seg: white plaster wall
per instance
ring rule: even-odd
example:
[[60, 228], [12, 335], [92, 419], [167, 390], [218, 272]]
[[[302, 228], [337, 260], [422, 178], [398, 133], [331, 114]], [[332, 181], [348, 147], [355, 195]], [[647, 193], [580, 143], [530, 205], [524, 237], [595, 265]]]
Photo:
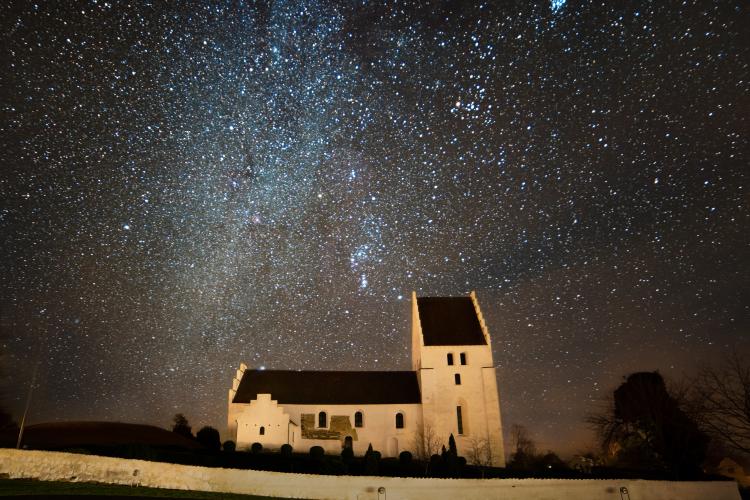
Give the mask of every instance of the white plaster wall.
[[[421, 359], [422, 368], [419, 373], [423, 390], [424, 419], [435, 431], [441, 440], [447, 443], [450, 434], [454, 434], [460, 454], [465, 456], [476, 440], [489, 440], [493, 450], [493, 466], [505, 466], [502, 438], [499, 403], [495, 371], [489, 346], [426, 346], [422, 348]], [[461, 436], [458, 432], [456, 408], [461, 404], [464, 432]], [[454, 365], [448, 365], [447, 358], [448, 353], [453, 353]], [[460, 365], [460, 353], [465, 353], [467, 365]], [[455, 374], [461, 375], [461, 385], [455, 385]]]
[[[322, 446], [327, 453], [340, 455], [342, 448], [342, 440], [317, 440], [305, 439], [301, 437], [301, 415], [311, 413], [315, 415], [316, 426], [318, 422], [317, 415], [321, 410], [327, 413], [329, 427], [331, 418], [335, 415], [348, 415], [353, 428], [354, 424], [354, 415], [356, 411], [363, 411], [363, 427], [355, 428], [358, 440], [353, 440], [353, 450], [356, 455], [364, 455], [370, 443], [375, 451], [380, 451], [383, 457], [396, 456], [402, 451], [407, 450], [414, 452], [415, 434], [421, 423], [422, 413], [420, 404], [405, 404], [401, 405], [285, 405], [284, 410], [289, 414], [292, 421], [299, 425], [299, 436], [294, 445], [295, 451], [306, 452], [314, 445]], [[404, 429], [396, 429], [395, 422], [396, 412], [402, 412], [404, 416]], [[394, 437], [399, 445], [395, 451], [389, 448], [389, 443]]]
[[[258, 395], [259, 401], [254, 400], [249, 404], [230, 404], [229, 413], [236, 422], [236, 434], [229, 437], [237, 442], [238, 449], [246, 448], [258, 441], [267, 449], [277, 449], [286, 443], [291, 444], [295, 452], [307, 452], [311, 446], [321, 446], [329, 454], [341, 454], [343, 439], [339, 440], [306, 439], [302, 437], [301, 414], [314, 414], [316, 427], [318, 422], [317, 416], [320, 411], [326, 411], [329, 429], [332, 416], [347, 415], [353, 428], [355, 411], [363, 411], [363, 427], [356, 429], [357, 439], [352, 441], [355, 455], [364, 455], [370, 443], [383, 457], [396, 456], [402, 451], [407, 450], [414, 453], [416, 432], [421, 425], [422, 414], [421, 405], [417, 404], [389, 405], [289, 405], [276, 406], [276, 402], [271, 399], [272, 395]], [[404, 414], [404, 429], [397, 429], [395, 425], [395, 416], [398, 411]], [[258, 431], [260, 424], [266, 427], [266, 436], [260, 436]], [[297, 425], [288, 426], [290, 420]]]
[[62, 480], [82, 482], [98, 482], [188, 490], [259, 495], [287, 498], [331, 499], [433, 500], [442, 498], [460, 500], [494, 498], [512, 500], [577, 500], [581, 499], [622, 500], [621, 488], [627, 488], [630, 500], [741, 500], [735, 482], [676, 482], [633, 480], [568, 480], [508, 479], [476, 480], [426, 479], [342, 476], [321, 476], [245, 470], [207, 468], [142, 461], [54, 452], [1, 449], [0, 454], [0, 474], [6, 474], [12, 478], [31, 478], [43, 480]]
[[[289, 415], [285, 413], [283, 408], [279, 406], [276, 401], [272, 400], [270, 394], [258, 394], [256, 399], [247, 404], [235, 405], [239, 407], [233, 413], [237, 421], [236, 438], [237, 449], [244, 449], [256, 442], [260, 443], [266, 448], [279, 448], [290, 439], [289, 430]], [[262, 426], [264, 432], [263, 436], [259, 433]]]

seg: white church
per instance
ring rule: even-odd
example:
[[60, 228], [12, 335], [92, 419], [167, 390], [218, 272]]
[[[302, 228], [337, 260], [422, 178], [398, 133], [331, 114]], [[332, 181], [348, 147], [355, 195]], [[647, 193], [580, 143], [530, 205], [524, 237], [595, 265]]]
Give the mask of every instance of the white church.
[[355, 455], [363, 455], [370, 444], [385, 457], [395, 457], [407, 449], [416, 456], [439, 452], [442, 445], [447, 447], [450, 434], [455, 437], [459, 454], [468, 457], [470, 450], [481, 450], [484, 461], [503, 468], [505, 462], [496, 370], [493, 361], [490, 336], [474, 291], [467, 297], [418, 297], [412, 292], [412, 371], [302, 371], [254, 370], [241, 363], [229, 391], [228, 404], [228, 429], [239, 450], [257, 442], [270, 450], [289, 443], [295, 451], [306, 452], [314, 445], [322, 446], [327, 453], [339, 454], [344, 447], [351, 447]]

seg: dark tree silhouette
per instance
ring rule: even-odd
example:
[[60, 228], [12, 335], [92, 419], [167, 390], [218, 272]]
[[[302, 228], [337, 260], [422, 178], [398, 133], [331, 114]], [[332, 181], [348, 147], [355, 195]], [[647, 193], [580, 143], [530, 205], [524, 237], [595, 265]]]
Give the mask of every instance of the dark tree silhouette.
[[188, 438], [193, 438], [192, 429], [188, 422], [187, 418], [181, 413], [179, 413], [174, 416], [173, 420], [173, 424], [172, 431]]
[[735, 354], [724, 360], [720, 368], [705, 367], [692, 382], [690, 392], [690, 413], [694, 415], [702, 429], [715, 438], [725, 443], [728, 447], [745, 454], [750, 454], [750, 363]]
[[455, 439], [453, 434], [451, 433], [449, 437], [449, 452], [452, 453], [456, 456], [458, 456], [457, 448]]
[[603, 450], [617, 465], [629, 467], [658, 469], [669, 472], [675, 477], [687, 477], [699, 474], [701, 464], [705, 457], [709, 438], [680, 407], [678, 401], [668, 392], [662, 376], [657, 372], [638, 372], [630, 375], [613, 393], [613, 405], [603, 413], [590, 416], [587, 420], [597, 431]]
[[231, 453], [236, 451], [236, 443], [232, 440], [228, 440], [223, 443], [223, 450], [226, 452]]
[[199, 443], [208, 449], [217, 451], [221, 449], [221, 444], [219, 432], [214, 428], [209, 426], [205, 426], [199, 430], [196, 435], [196, 438]]

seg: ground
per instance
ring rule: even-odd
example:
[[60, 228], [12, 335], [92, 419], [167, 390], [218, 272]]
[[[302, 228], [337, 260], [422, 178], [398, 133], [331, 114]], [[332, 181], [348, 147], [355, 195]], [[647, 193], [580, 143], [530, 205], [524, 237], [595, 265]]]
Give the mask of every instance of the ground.
[[85, 496], [90, 499], [99, 498], [154, 498], [171, 498], [211, 500], [261, 500], [273, 498], [260, 496], [194, 491], [176, 490], [95, 483], [87, 483], [44, 481], [21, 479], [0, 479], [0, 497], [24, 497], [33, 496], [37, 498], [56, 498]]

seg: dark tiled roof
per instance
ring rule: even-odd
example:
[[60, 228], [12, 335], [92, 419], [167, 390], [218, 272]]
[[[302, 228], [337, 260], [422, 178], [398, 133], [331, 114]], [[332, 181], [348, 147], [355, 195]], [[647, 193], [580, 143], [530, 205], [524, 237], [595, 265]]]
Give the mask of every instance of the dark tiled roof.
[[471, 297], [423, 297], [417, 299], [419, 314], [425, 346], [462, 345], [486, 345], [486, 340], [484, 336], [472, 301]]
[[271, 398], [281, 404], [365, 404], [422, 403], [416, 373], [411, 371], [390, 371], [386, 372], [366, 371], [300, 371], [256, 370], [246, 369], [233, 400], [234, 403], [247, 403], [259, 394], [271, 393]]

